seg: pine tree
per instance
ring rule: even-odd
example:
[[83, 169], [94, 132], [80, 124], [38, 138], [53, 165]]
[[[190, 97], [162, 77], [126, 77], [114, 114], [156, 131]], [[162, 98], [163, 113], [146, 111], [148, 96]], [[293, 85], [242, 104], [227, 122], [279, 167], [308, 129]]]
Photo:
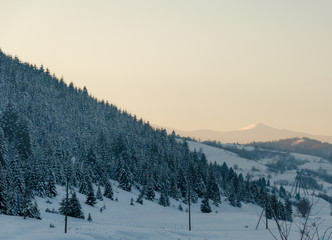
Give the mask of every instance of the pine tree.
[[87, 221], [91, 223], [92, 222], [92, 218], [90, 212], [88, 215]]
[[25, 208], [24, 206], [23, 214], [24, 218], [32, 218], [41, 219], [39, 209], [38, 211], [38, 207], [36, 202], [35, 200], [33, 204], [29, 199], [26, 203]]
[[281, 185], [279, 189], [279, 197], [281, 198], [285, 198], [287, 195], [285, 188]]
[[181, 202], [178, 207], [179, 212], [180, 211], [183, 211], [183, 206], [182, 208]]
[[272, 219], [273, 215], [273, 211], [271, 205], [271, 200], [268, 194], [266, 192], [265, 195], [264, 199], [264, 203], [263, 207], [264, 205], [265, 214], [266, 218], [271, 219]]
[[6, 182], [4, 178], [5, 178], [5, 175], [3, 171], [1, 171], [0, 174], [0, 214], [7, 214], [7, 191]]
[[149, 182], [147, 188], [146, 187], [145, 198], [148, 200], [153, 201], [155, 197], [155, 192], [153, 188], [152, 183]]
[[52, 198], [57, 196], [56, 186], [55, 183], [55, 178], [54, 174], [52, 170], [49, 170], [49, 172], [47, 184], [47, 188], [46, 193], [47, 197], [48, 197]]
[[86, 184], [88, 184], [88, 194], [86, 200], [86, 202], [85, 203], [91, 206], [94, 206], [96, 203], [96, 198], [94, 193], [94, 189], [91, 181], [90, 181]]
[[234, 207], [238, 206], [237, 205], [236, 202], [236, 198], [234, 193], [232, 192], [228, 198], [229, 204]]
[[140, 192], [140, 193], [137, 199], [136, 198], [136, 202], [142, 205], [143, 205], [143, 195], [144, 197], [143, 192]]
[[216, 179], [214, 175], [214, 173], [211, 166], [210, 165], [209, 178], [207, 190], [207, 193], [208, 197], [212, 200], [214, 205], [217, 206], [221, 203], [221, 199], [220, 194], [219, 187], [216, 181]]
[[15, 109], [13, 104], [10, 101], [6, 107], [4, 111], [1, 119], [0, 124], [2, 128], [4, 133], [4, 137], [10, 142], [14, 142], [14, 141], [16, 137], [16, 132], [18, 128], [17, 125], [18, 119], [18, 115]]
[[278, 200], [276, 196], [275, 195], [271, 195], [273, 196], [269, 197], [269, 203], [272, 213], [272, 217], [274, 217], [278, 219], [279, 219], [279, 213], [278, 204]]
[[177, 186], [176, 180], [173, 176], [171, 179], [170, 186], [171, 184], [170, 189], [170, 196], [174, 198], [175, 200], [179, 200], [180, 196], [181, 195], [179, 190]]
[[32, 154], [31, 144], [30, 135], [28, 127], [27, 122], [22, 120], [19, 120], [17, 124], [16, 135], [16, 147], [19, 154], [22, 158], [22, 159], [27, 160]]
[[119, 187], [126, 191], [130, 192], [131, 190], [131, 178], [127, 168], [123, 168], [121, 171], [121, 173], [119, 179]]
[[206, 194], [203, 199], [201, 205], [201, 207], [200, 208], [202, 213], [210, 213], [212, 211], [209, 203], [209, 199], [207, 195], [208, 194]]
[[111, 199], [112, 201], [113, 199], [113, 189], [111, 183], [107, 180], [105, 184], [104, 196], [107, 198]]
[[159, 200], [159, 204], [165, 207], [170, 205], [170, 203], [168, 195], [166, 186], [164, 184], [164, 186], [161, 193]]
[[[67, 214], [71, 217], [84, 219], [84, 216], [81, 205], [76, 195], [76, 192], [73, 192], [68, 202], [68, 210]], [[60, 204], [60, 206], [59, 210], [60, 214], [65, 215], [66, 211], [66, 199], [64, 198]]]
[[6, 139], [5, 139], [2, 127], [0, 125], [0, 168], [5, 168], [7, 164], [7, 148]]
[[97, 193], [96, 192], [96, 197], [99, 201], [103, 201], [103, 199], [100, 186], [98, 186]]
[[37, 184], [36, 189], [36, 195], [42, 198], [44, 198], [46, 195], [46, 187], [44, 181], [43, 181], [40, 179]]
[[187, 182], [182, 169], [181, 167], [180, 170], [177, 176], [177, 185], [180, 191], [182, 199], [183, 198], [185, 198], [187, 193]]
[[292, 205], [291, 201], [287, 198], [285, 201], [285, 215], [286, 221], [288, 221], [292, 222], [293, 220], [292, 216], [293, 212]]

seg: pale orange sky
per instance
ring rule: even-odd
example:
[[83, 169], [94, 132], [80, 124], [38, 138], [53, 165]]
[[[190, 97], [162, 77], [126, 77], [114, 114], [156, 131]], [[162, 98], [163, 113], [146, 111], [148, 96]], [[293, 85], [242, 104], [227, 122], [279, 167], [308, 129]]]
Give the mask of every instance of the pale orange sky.
[[0, 1], [0, 48], [5, 52], [36, 65], [42, 64], [59, 77], [63, 76], [66, 82], [71, 82], [80, 87], [86, 86], [91, 94], [100, 99], [104, 99], [154, 124], [186, 130], [202, 129], [233, 130], [254, 123], [259, 122], [278, 128], [283, 128], [315, 134], [332, 135], [332, 1], [282, 0], [278, 1], [252, 0], [225, 1], [219, 0], [171, 0], [159, 1], [153, 0], [85, 1], [81, 0], [31, 1]]

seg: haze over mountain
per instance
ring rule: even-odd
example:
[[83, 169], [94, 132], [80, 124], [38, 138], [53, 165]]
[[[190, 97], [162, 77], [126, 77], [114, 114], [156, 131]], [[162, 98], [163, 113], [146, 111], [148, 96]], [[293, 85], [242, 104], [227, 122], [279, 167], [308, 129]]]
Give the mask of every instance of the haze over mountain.
[[178, 135], [186, 137], [193, 137], [202, 141], [208, 140], [212, 140], [219, 141], [223, 143], [239, 143], [244, 144], [256, 141], [271, 141], [289, 138], [304, 137], [318, 140], [324, 142], [332, 143], [332, 137], [330, 136], [316, 135], [305, 133], [284, 129], [279, 129], [275, 128], [259, 123], [253, 124], [242, 128], [238, 130], [230, 131], [219, 131], [203, 129], [199, 130], [187, 131], [170, 128], [165, 128], [169, 133], [174, 130]]

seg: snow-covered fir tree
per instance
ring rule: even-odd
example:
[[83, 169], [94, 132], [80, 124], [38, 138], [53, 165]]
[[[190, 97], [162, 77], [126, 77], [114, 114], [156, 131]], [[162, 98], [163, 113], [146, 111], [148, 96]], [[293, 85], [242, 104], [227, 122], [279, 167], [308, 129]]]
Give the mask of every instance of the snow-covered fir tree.
[[209, 203], [209, 199], [207, 195], [208, 194], [206, 194], [203, 199], [201, 203], [201, 207], [200, 208], [202, 213], [210, 213], [212, 211]]
[[113, 200], [113, 191], [112, 184], [107, 180], [105, 184], [104, 194], [103, 194], [105, 197], [110, 199]]
[[94, 206], [96, 203], [96, 199], [93, 186], [91, 181], [90, 181], [86, 184], [88, 184], [88, 192], [87, 197], [85, 203], [91, 206]]
[[[80, 203], [77, 197], [76, 192], [73, 192], [68, 200], [68, 206], [67, 215], [71, 217], [84, 219], [84, 214]], [[59, 212], [64, 215], [66, 214], [66, 198], [65, 198], [61, 201], [60, 205]]]
[[96, 197], [99, 201], [103, 201], [103, 199], [100, 186], [98, 186], [97, 190]]

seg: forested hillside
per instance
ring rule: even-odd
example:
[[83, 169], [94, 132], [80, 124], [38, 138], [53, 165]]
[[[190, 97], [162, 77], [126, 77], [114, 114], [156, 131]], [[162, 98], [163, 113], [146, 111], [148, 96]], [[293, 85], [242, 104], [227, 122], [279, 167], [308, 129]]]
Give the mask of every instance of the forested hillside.
[[[264, 184], [250, 181], [234, 171], [226, 165], [209, 164], [203, 153], [190, 152], [186, 142], [176, 142], [175, 134], [169, 135], [162, 129], [153, 129], [148, 123], [129, 114], [106, 102], [97, 100], [89, 95], [86, 88], [80, 89], [71, 84], [67, 85], [64, 81], [50, 74], [49, 70], [23, 63], [19, 59], [10, 57], [0, 51], [0, 167], [0, 213], [11, 215], [39, 218], [38, 206], [34, 203], [34, 196], [45, 197], [53, 197], [57, 195], [55, 184], [65, 185], [68, 180], [74, 199], [76, 190], [87, 196], [87, 204], [94, 205], [96, 201], [96, 185], [105, 187], [104, 197], [112, 198], [112, 187], [109, 183], [111, 179], [118, 181], [119, 187], [127, 191], [137, 188], [141, 193], [137, 201], [142, 203], [143, 198], [152, 201], [157, 201], [164, 206], [168, 206], [170, 196], [187, 204], [189, 191], [192, 203], [202, 199], [202, 212], [209, 212], [209, 201], [216, 205], [221, 204], [221, 195], [226, 196], [230, 205], [241, 208], [241, 202], [250, 202], [266, 206], [267, 199], [271, 199], [271, 205], [266, 209], [272, 218], [271, 209], [280, 219], [290, 219], [291, 209], [289, 204], [275, 195], [265, 195], [266, 191], [272, 190]], [[155, 191], [161, 192], [159, 199], [155, 199]]]
[[289, 152], [294, 152], [298, 153], [311, 155], [320, 157], [325, 158], [331, 161], [332, 163], [332, 144], [327, 143], [312, 139], [306, 138], [290, 138], [288, 139], [283, 139], [278, 141], [262, 142], [255, 142], [248, 145], [250, 145], [267, 149], [277, 150]]

